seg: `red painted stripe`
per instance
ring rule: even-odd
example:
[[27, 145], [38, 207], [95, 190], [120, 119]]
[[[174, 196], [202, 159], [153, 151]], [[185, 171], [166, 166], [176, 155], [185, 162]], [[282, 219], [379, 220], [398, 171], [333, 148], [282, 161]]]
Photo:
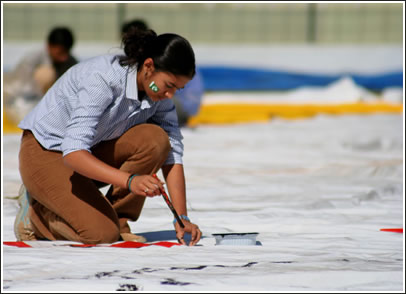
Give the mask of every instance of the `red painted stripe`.
[[158, 242], [150, 245], [157, 245], [167, 247], [169, 248], [173, 246], [178, 246], [182, 245], [180, 243], [170, 242], [164, 241], [160, 241], [162, 242]]
[[147, 243], [134, 242], [130, 241], [125, 241], [127, 242], [116, 243], [118, 244], [113, 244], [109, 247], [128, 248], [139, 248], [148, 246], [153, 245], [161, 246], [170, 248], [171, 247], [176, 245], [180, 245], [182, 244], [171, 242], [166, 242], [166, 241], [154, 243], [147, 244]]
[[403, 228], [389, 228], [387, 229], [380, 229], [380, 231], [392, 232], [399, 233], [403, 233]]
[[27, 243], [20, 241], [16, 241], [18, 242], [3, 242], [4, 245], [19, 247], [31, 247], [30, 245], [26, 244]]
[[73, 247], [83, 247], [81, 248], [86, 247], [94, 247], [97, 245], [95, 244], [72, 244], [68, 246]]
[[129, 241], [119, 243], [110, 245], [109, 247], [127, 248], [138, 248], [145, 247], [150, 245], [152, 244], [141, 243], [139, 242]]
[[[106, 247], [127, 248], [139, 248], [154, 245], [170, 248], [170, 247], [178, 245], [182, 245], [181, 244], [172, 242], [167, 242], [165, 241], [153, 243], [147, 244], [149, 243], [143, 243], [130, 241], [127, 241], [119, 243], [115, 244], [112, 244]], [[9, 241], [10, 242], [3, 242], [4, 245], [19, 247], [32, 247], [24, 242], [18, 241], [13, 242]], [[74, 247], [80, 247], [85, 248], [90, 247], [94, 247], [99, 246], [96, 244], [72, 244], [69, 246]], [[67, 245], [62, 245], [65, 246]]]

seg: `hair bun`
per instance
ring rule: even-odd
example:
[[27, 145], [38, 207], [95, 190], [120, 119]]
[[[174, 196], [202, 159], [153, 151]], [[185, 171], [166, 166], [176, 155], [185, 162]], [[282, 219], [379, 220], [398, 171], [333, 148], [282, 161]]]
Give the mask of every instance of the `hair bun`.
[[127, 64], [133, 64], [140, 60], [144, 59], [143, 57], [147, 49], [152, 42], [157, 38], [157, 34], [152, 29], [144, 30], [140, 29], [136, 27], [132, 27], [123, 35], [122, 44], [123, 45], [125, 54], [128, 58]]

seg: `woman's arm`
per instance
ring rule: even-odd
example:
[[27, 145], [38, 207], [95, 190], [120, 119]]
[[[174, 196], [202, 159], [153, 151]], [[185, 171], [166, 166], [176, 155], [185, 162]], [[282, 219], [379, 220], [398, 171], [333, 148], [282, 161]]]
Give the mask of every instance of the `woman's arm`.
[[[89, 178], [102, 182], [122, 187], [127, 188], [127, 182], [130, 174], [115, 168], [105, 163], [94, 156], [86, 150], [79, 150], [67, 154], [64, 158], [64, 163], [78, 173]], [[168, 191], [172, 199], [174, 207], [179, 215], [187, 215], [185, 187], [185, 181], [183, 165], [177, 164], [161, 167], [168, 186]], [[164, 189], [161, 182], [150, 175], [135, 176], [131, 183], [131, 191], [137, 195], [148, 196], [154, 196], [161, 195], [160, 189]], [[175, 225], [178, 239], [182, 244], [187, 245], [183, 239], [185, 231], [191, 234], [191, 240], [190, 245], [194, 245], [201, 239], [201, 232], [197, 225], [183, 220], [185, 227], [184, 231], [177, 222]], [[148, 193], [144, 192], [145, 188], [149, 189]]]
[[[105, 163], [94, 156], [86, 150], [80, 150], [69, 153], [64, 158], [64, 163], [78, 173], [86, 177], [102, 182], [128, 189], [127, 182], [130, 174], [115, 168]], [[131, 182], [131, 191], [137, 195], [146, 196], [151, 196], [149, 197], [160, 195], [159, 187], [163, 189], [163, 186], [161, 182], [150, 175], [141, 175], [133, 178]], [[144, 192], [148, 187], [148, 193]]]
[[163, 174], [167, 183], [169, 195], [170, 195], [173, 205], [176, 211], [180, 215], [187, 215], [186, 200], [186, 193], [184, 172], [183, 165], [179, 164], [172, 165], [166, 165], [162, 167]]
[[[183, 165], [179, 164], [174, 164], [172, 165], [166, 165], [162, 167], [163, 174], [167, 183], [168, 191], [175, 209], [178, 214], [187, 216], [186, 198], [185, 179]], [[177, 222], [175, 226], [177, 234], [177, 237], [182, 244], [187, 245], [183, 239], [184, 233], [185, 231], [191, 234], [191, 241], [189, 245], [195, 245], [200, 239], [202, 234], [198, 226], [192, 223], [185, 220], [181, 220], [185, 225], [184, 231]]]

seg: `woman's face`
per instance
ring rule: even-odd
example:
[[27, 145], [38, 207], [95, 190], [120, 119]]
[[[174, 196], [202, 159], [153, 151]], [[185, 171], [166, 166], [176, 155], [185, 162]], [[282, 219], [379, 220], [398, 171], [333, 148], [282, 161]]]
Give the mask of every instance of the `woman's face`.
[[187, 77], [183, 76], [176, 76], [173, 74], [166, 72], [159, 72], [155, 71], [150, 78], [146, 80], [146, 84], [144, 87], [147, 95], [154, 101], [158, 101], [172, 98], [177, 90], [183, 88], [191, 80]]
[[169, 72], [157, 71], [154, 68], [152, 59], [148, 58], [144, 63], [143, 71], [141, 71], [140, 76], [142, 79], [142, 88], [150, 98], [154, 101], [158, 101], [172, 98], [177, 90], [182, 88], [190, 81], [190, 77], [175, 75]]

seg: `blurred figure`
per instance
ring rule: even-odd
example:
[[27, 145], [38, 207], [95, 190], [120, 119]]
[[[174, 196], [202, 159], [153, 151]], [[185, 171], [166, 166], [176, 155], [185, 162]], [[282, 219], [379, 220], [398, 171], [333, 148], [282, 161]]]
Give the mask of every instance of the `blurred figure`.
[[[186, 126], [190, 118], [198, 113], [201, 103], [202, 97], [204, 93], [204, 89], [202, 76], [197, 68], [196, 73], [194, 77], [184, 88], [177, 91], [176, 92], [172, 99], [175, 105], [178, 118], [178, 122], [180, 127]], [[149, 29], [148, 23], [144, 20], [140, 19], [136, 19], [125, 23], [121, 26], [121, 36], [129, 32], [134, 28], [145, 30]]]
[[74, 43], [74, 38], [72, 33], [67, 27], [56, 27], [50, 31], [45, 48], [39, 51], [28, 54], [20, 61], [13, 71], [4, 74], [3, 86], [4, 108], [8, 119], [15, 123], [21, 121], [36, 105], [40, 101], [42, 97], [58, 78], [64, 74], [69, 68], [77, 63], [76, 58], [72, 56], [70, 52]]

